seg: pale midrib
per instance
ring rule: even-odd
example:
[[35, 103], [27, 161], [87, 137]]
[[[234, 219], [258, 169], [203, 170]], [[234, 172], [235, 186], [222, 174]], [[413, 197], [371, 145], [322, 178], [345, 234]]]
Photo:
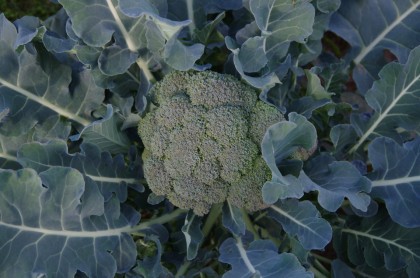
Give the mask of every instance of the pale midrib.
[[342, 232], [361, 236], [373, 239], [384, 242], [390, 245], [396, 246], [396, 247], [405, 251], [413, 256], [419, 258], [420, 260], [420, 256], [419, 256], [412, 251], [406, 247], [396, 243], [396, 242], [385, 239], [381, 237], [358, 231], [349, 229], [343, 229]]
[[280, 214], [288, 218], [292, 221], [300, 226], [302, 226], [316, 234], [318, 233], [311, 228], [305, 224], [294, 218], [287, 213], [282, 210], [279, 208], [273, 205], [272, 204], [271, 208]]
[[401, 16], [396, 18], [396, 20], [381, 32], [369, 45], [364, 48], [363, 49], [354, 60], [354, 63], [359, 64], [385, 37], [390, 32], [399, 24], [409, 15], [415, 10], [416, 10], [418, 6], [420, 3], [417, 3], [404, 12]]
[[372, 125], [363, 135], [358, 141], [356, 145], [352, 148], [351, 148], [349, 152], [352, 153], [357, 150], [360, 146], [373, 132], [383, 120], [383, 119], [387, 117], [392, 108], [394, 108], [401, 98], [406, 95], [409, 89], [419, 80], [420, 76], [420, 75], [415, 78], [408, 85], [391, 103], [388, 107], [378, 118]]
[[237, 243], [236, 244], [241, 257], [243, 260], [246, 266], [249, 270], [252, 273], [256, 273], [256, 271], [252, 264], [251, 263], [247, 255], [245, 249], [244, 251], [244, 247], [240, 238], [236, 238]]
[[128, 32], [120, 18], [117, 11], [114, 6], [111, 0], [106, 0], [108, 6], [116, 22], [116, 23], [127, 43], [128, 48], [132, 51], [137, 53], [137, 49]]
[[46, 235], [56, 235], [66, 237], [75, 237], [84, 238], [88, 237], [93, 238], [113, 236], [119, 236], [123, 233], [131, 234], [142, 230], [151, 226], [155, 224], [163, 224], [187, 212], [187, 210], [177, 209], [170, 213], [164, 215], [157, 218], [148, 220], [147, 222], [143, 222], [133, 227], [127, 226], [115, 229], [102, 230], [94, 231], [77, 231], [55, 230], [50, 230], [42, 228], [28, 227], [29, 226], [9, 224], [2, 222], [0, 218], [0, 228], [5, 227], [18, 230], [18, 231], [38, 233]]
[[139, 182], [137, 179], [131, 178], [121, 178], [103, 177], [101, 176], [85, 175], [95, 181], [101, 182], [118, 183], [124, 182], [130, 184], [138, 183]]
[[[118, 14], [118, 13], [112, 2], [112, 0], [106, 0], [108, 6], [112, 14], [119, 29], [120, 29], [130, 51], [136, 53], [138, 49], [137, 48], [131, 37]], [[150, 82], [154, 82], [156, 80], [155, 79], [153, 75], [150, 71], [147, 64], [144, 60], [139, 57], [136, 62], [138, 65], [143, 71], [146, 77]]]
[[0, 222], [0, 226], [15, 229], [21, 232], [30, 232], [42, 234], [47, 235], [54, 235], [66, 237], [70, 237], [74, 238], [76, 237], [87, 238], [85, 237], [93, 238], [113, 236], [119, 236], [123, 233], [131, 233], [139, 230], [138, 226], [134, 227], [127, 226], [122, 228], [105, 230], [93, 231], [78, 231], [56, 230], [52, 230], [40, 228], [31, 227], [20, 225], [14, 225]]
[[188, 19], [192, 20], [191, 21], [190, 25], [189, 23], [189, 29], [191, 37], [193, 35], [196, 28], [195, 21], [194, 10], [193, 5], [193, 1], [195, 0], [187, 0], [187, 5]]
[[404, 177], [395, 179], [385, 180], [380, 180], [372, 181], [372, 187], [379, 187], [390, 186], [394, 186], [398, 184], [410, 183], [415, 182], [420, 182], [420, 176], [414, 176], [412, 177]]
[[0, 157], [5, 159], [8, 160], [18, 162], [17, 158], [6, 153], [0, 153]]
[[[228, 207], [229, 207], [229, 211], [232, 216], [234, 215], [233, 209], [229, 201], [227, 201]], [[239, 226], [239, 224], [236, 219], [236, 217], [232, 217], [232, 221], [233, 220], [235, 224]]]
[[83, 126], [88, 126], [91, 122], [77, 115], [63, 109], [49, 102], [42, 98], [35, 95], [28, 91], [0, 78], [0, 83], [18, 93], [33, 101], [38, 103], [43, 106], [48, 108], [63, 116], [80, 124]]
[[190, 223], [193, 223], [194, 219], [195, 219], [196, 215], [193, 215], [193, 216], [190, 221], [189, 221], [187, 217], [186, 218], [184, 224], [184, 226], [188, 225], [188, 227], [187, 231], [182, 230], [183, 233], [185, 237], [186, 242], [186, 246], [189, 247], [192, 241], [192, 238], [189, 232], [188, 231], [190, 227]]

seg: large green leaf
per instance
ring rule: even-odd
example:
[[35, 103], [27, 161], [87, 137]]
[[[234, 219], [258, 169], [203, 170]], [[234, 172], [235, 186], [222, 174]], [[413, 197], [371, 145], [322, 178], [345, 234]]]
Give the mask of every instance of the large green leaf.
[[303, 194], [303, 189], [301, 183], [292, 175], [283, 176], [278, 167], [279, 163], [293, 153], [300, 147], [308, 150], [316, 144], [316, 131], [314, 126], [303, 116], [293, 112], [289, 114], [289, 120], [280, 122], [269, 127], [265, 134], [261, 144], [262, 154], [264, 159], [272, 172], [272, 180], [265, 183], [263, 190], [264, 201], [271, 204], [276, 202], [278, 199], [295, 198], [300, 198]]
[[249, 4], [255, 20], [265, 39], [264, 46], [268, 61], [277, 62], [286, 55], [288, 49], [291, 42], [295, 41], [303, 44], [312, 32], [312, 27], [314, 23], [315, 9], [309, 1], [305, 0], [294, 1], [284, 0], [251, 0]]
[[398, 59], [401, 63], [405, 63], [411, 50], [420, 44], [420, 26], [417, 22], [420, 15], [420, 2], [416, 0], [343, 0], [340, 9], [332, 16], [330, 24], [330, 29], [346, 40], [352, 46], [351, 57], [356, 65], [353, 75], [359, 89], [362, 93], [366, 92], [377, 78], [377, 74], [386, 63], [386, 58], [384, 54], [385, 49], [390, 50]]
[[313, 274], [305, 270], [294, 255], [286, 253], [278, 254], [276, 246], [271, 241], [265, 240], [259, 240], [252, 242], [247, 246], [243, 239], [239, 237], [234, 238], [228, 238], [222, 243], [219, 250], [220, 254], [219, 261], [230, 264], [233, 268], [222, 276], [225, 278], [248, 277], [262, 277], [273, 278], [278, 277], [301, 278], [308, 278], [313, 277]]
[[364, 122], [356, 117], [352, 117], [352, 124], [360, 138], [349, 152], [354, 152], [367, 140], [379, 136], [388, 136], [398, 140], [399, 136], [397, 128], [402, 128], [406, 130], [420, 132], [420, 62], [420, 45], [411, 52], [405, 65], [394, 63], [389, 64], [383, 68], [379, 74], [381, 79], [375, 82], [373, 86], [366, 94], [366, 101], [376, 112], [368, 122]]
[[36, 141], [39, 142], [46, 142], [50, 140], [57, 140], [59, 139], [66, 140], [70, 134], [71, 126], [70, 122], [67, 121], [56, 115], [47, 119], [41, 124], [36, 125], [34, 128], [23, 134], [18, 136], [7, 136], [0, 134], [0, 168], [5, 169], [20, 169], [22, 166], [18, 160], [17, 153], [23, 144]]
[[417, 277], [420, 270], [420, 228], [408, 229], [401, 226], [392, 221], [387, 214], [382, 212], [373, 217], [363, 219], [360, 224], [352, 224], [348, 227], [341, 228], [337, 228], [334, 233], [334, 244], [335, 250], [343, 255], [347, 253], [348, 257], [353, 264], [360, 265], [367, 263], [370, 267], [377, 268], [384, 266], [389, 270], [394, 271], [405, 268], [410, 277]]
[[119, 114], [114, 112], [112, 105], [108, 104], [106, 108], [106, 112], [102, 119], [96, 121], [86, 126], [81, 130], [79, 134], [70, 137], [71, 141], [76, 141], [83, 137], [84, 142], [94, 144], [99, 147], [103, 151], [108, 151], [112, 153], [118, 153], [127, 152], [130, 146], [130, 142], [126, 134], [122, 132], [123, 121], [123, 117]]
[[201, 230], [202, 218], [196, 215], [190, 210], [188, 214], [186, 215], [184, 224], [181, 230], [185, 237], [186, 242], [187, 254], [187, 259], [190, 260], [194, 259], [197, 255], [200, 245], [203, 240], [204, 236]]
[[82, 143], [81, 148], [82, 152], [73, 154], [69, 154], [66, 142], [61, 140], [52, 140], [46, 143], [35, 142], [24, 144], [20, 149], [18, 153], [18, 160], [23, 166], [33, 168], [38, 172], [42, 172], [54, 166], [63, 166], [75, 168], [81, 172], [84, 176], [89, 178], [96, 182], [107, 201], [115, 194], [122, 203], [127, 199], [127, 185], [135, 188], [142, 189], [140, 181], [141, 173], [141, 165], [132, 163], [134, 165], [126, 165], [123, 155], [119, 155], [113, 158], [108, 152], [103, 152], [95, 145], [88, 143]]
[[284, 230], [291, 236], [297, 236], [298, 240], [306, 250], [317, 249], [322, 249], [330, 242], [332, 235], [332, 229], [328, 221], [322, 218], [319, 212], [311, 202], [305, 201], [300, 202], [295, 199], [290, 199], [285, 201], [280, 201], [275, 204], [270, 206], [269, 212], [269, 216], [274, 219], [282, 225]]
[[[318, 191], [318, 202], [326, 211], [334, 212], [341, 206], [345, 198], [356, 208], [362, 211], [366, 212], [371, 201], [370, 197], [367, 193], [371, 192], [371, 183], [369, 179], [363, 176], [354, 165], [347, 161], [337, 161], [331, 156], [324, 153], [310, 160], [304, 167], [305, 172], [302, 171], [299, 178], [304, 186], [305, 192], [314, 191]], [[323, 164], [323, 168], [318, 166]]]
[[134, 242], [130, 235], [132, 225], [139, 221], [139, 216], [131, 210], [120, 211], [120, 202], [114, 197], [104, 204], [104, 200], [95, 183], [89, 178], [84, 179], [81, 173], [74, 169], [65, 167], [54, 167], [38, 175], [33, 169], [25, 169], [16, 171], [8, 170], [0, 170], [0, 218], [0, 277], [31, 277], [35, 276], [60, 277], [74, 277], [78, 269], [83, 272], [89, 277], [114, 277], [115, 273], [128, 271], [135, 264], [136, 250]]
[[[181, 29], [190, 24], [191, 20], [178, 21], [170, 20], [160, 15], [159, 10], [152, 2], [146, 1], [139, 2], [123, 0], [91, 0], [85, 1], [59, 0], [71, 19], [74, 32], [86, 44], [91, 47], [102, 48], [99, 58], [100, 68], [104, 75], [116, 75], [127, 71], [132, 64], [136, 62], [145, 74], [148, 80], [154, 79], [144, 58], [146, 49], [157, 54], [157, 58], [163, 60], [175, 69], [182, 70], [187, 70], [194, 66], [195, 61], [201, 56], [205, 47], [199, 43], [192, 46], [186, 46], [176, 39]], [[156, 45], [164, 51], [156, 51]], [[193, 51], [196, 55], [190, 55], [189, 51]], [[107, 45], [112, 41], [112, 46]]]
[[0, 108], [9, 108], [9, 114], [0, 129], [3, 134], [12, 135], [19, 135], [26, 132], [38, 122], [42, 122], [52, 115], [59, 115], [71, 120], [79, 126], [88, 126], [94, 119], [90, 114], [100, 106], [104, 98], [104, 91], [96, 86], [88, 70], [81, 72], [73, 81], [73, 85], [71, 91], [69, 87], [72, 77], [70, 68], [55, 61], [52, 56], [45, 55], [41, 66], [37, 61], [37, 56], [32, 54], [25, 50], [18, 54], [5, 42], [0, 39]]
[[420, 137], [411, 142], [408, 142], [401, 146], [391, 139], [382, 137], [374, 140], [369, 146], [368, 150], [369, 158], [373, 166], [373, 170], [368, 176], [372, 181], [372, 197], [383, 199], [390, 215], [393, 220], [403, 226], [409, 228], [420, 227], [420, 208], [418, 205], [420, 202]]
[[[18, 135], [25, 133], [37, 123], [42, 122], [52, 115], [59, 115], [71, 120], [80, 126], [87, 126], [93, 119], [91, 114], [102, 102], [104, 98], [104, 92], [94, 84], [88, 70], [76, 75], [76, 79], [72, 80], [72, 72], [70, 68], [57, 62], [51, 55], [45, 54], [38, 56], [34, 49], [30, 52], [25, 49], [16, 52], [13, 46], [18, 35], [16, 28], [2, 15], [0, 19], [1, 32], [0, 37], [0, 110], [8, 109], [8, 117], [4, 120], [0, 130], [3, 134], [12, 135]], [[36, 59], [42, 57], [42, 64]], [[73, 82], [70, 90], [69, 86], [71, 81]]]
[[223, 226], [227, 228], [231, 233], [237, 236], [240, 236], [245, 234], [246, 228], [245, 223], [243, 217], [243, 212], [238, 208], [234, 206], [227, 201], [223, 204], [222, 213], [222, 220]]

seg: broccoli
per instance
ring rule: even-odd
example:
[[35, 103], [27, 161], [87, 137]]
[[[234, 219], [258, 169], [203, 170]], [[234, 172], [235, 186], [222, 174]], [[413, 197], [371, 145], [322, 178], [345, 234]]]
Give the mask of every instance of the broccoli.
[[266, 207], [262, 199], [261, 190], [264, 183], [271, 178], [271, 172], [261, 156], [260, 143], [268, 127], [284, 119], [282, 114], [274, 107], [258, 100], [256, 91], [251, 87], [241, 82], [232, 76], [209, 71], [202, 72], [172, 72], [152, 88], [149, 96], [153, 106], [144, 118], [140, 120], [138, 131], [145, 147], [143, 154], [145, 176], [151, 190], [158, 195], [164, 195], [176, 206], [187, 209], [193, 209], [197, 215], [205, 215], [213, 204], [227, 200], [236, 206], [252, 212]]

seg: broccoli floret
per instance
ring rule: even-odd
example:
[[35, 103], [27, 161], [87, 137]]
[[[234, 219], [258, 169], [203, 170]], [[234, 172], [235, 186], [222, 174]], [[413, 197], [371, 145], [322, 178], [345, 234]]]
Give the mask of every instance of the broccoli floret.
[[158, 195], [164, 195], [176, 206], [192, 210], [199, 215], [207, 214], [213, 204], [228, 200], [236, 206], [252, 211], [260, 210], [266, 207], [262, 198], [261, 189], [264, 183], [271, 178], [271, 173], [261, 156], [260, 143], [267, 128], [273, 124], [283, 120], [283, 115], [274, 107], [258, 100], [257, 93], [252, 87], [241, 82], [232, 76], [209, 71], [202, 72], [172, 72], [152, 88], [150, 96], [154, 109], [141, 119], [138, 130], [145, 147], [144, 162], [144, 174], [151, 190]]

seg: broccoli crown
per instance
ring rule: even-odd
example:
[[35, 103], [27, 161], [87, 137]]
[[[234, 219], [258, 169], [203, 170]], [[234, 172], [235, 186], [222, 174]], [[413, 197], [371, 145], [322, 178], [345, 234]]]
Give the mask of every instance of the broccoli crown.
[[251, 87], [241, 82], [232, 76], [209, 71], [202, 72], [172, 72], [151, 89], [150, 96], [154, 109], [141, 119], [138, 130], [145, 147], [143, 155], [145, 176], [151, 190], [158, 195], [164, 195], [177, 207], [192, 209], [199, 215], [207, 214], [212, 204], [228, 201], [238, 207], [253, 211], [265, 208], [261, 194], [261, 187], [272, 175], [261, 156], [260, 143], [268, 127], [275, 123], [283, 120], [283, 116], [276, 108], [258, 100], [256, 91]]

